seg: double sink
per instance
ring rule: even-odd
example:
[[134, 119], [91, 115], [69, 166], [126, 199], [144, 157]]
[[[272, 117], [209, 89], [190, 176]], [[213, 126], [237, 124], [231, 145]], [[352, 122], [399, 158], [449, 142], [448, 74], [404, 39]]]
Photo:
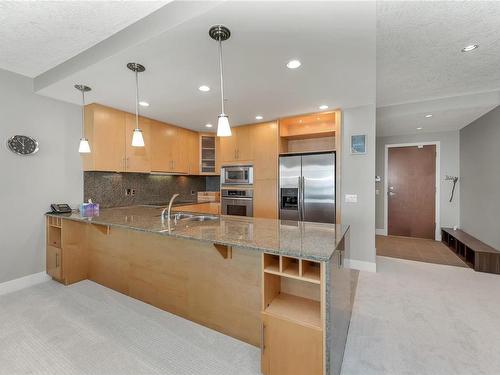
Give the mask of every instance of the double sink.
[[175, 213], [170, 216], [170, 219], [176, 221], [174, 222], [181, 221], [200, 222], [216, 220], [220, 218], [218, 216], [208, 215], [201, 215], [185, 213]]

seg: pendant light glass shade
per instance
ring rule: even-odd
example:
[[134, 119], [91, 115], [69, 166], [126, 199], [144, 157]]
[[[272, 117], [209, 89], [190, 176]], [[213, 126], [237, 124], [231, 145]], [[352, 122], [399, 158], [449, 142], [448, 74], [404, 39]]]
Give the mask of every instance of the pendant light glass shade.
[[84, 135], [85, 113], [85, 92], [91, 91], [91, 88], [87, 86], [79, 84], [73, 86], [82, 93], [82, 138], [80, 139], [79, 148], [79, 153], [89, 153], [91, 152], [90, 145], [88, 141], [85, 137]]
[[222, 25], [211, 26], [209, 33], [210, 37], [218, 42], [219, 56], [220, 81], [221, 99], [221, 113], [218, 117], [217, 136], [220, 137], [227, 137], [232, 135], [229, 122], [228, 117], [225, 113], [224, 106], [224, 87], [223, 66], [222, 45], [222, 41], [228, 40], [231, 34], [229, 29]]
[[145, 147], [145, 144], [143, 136], [142, 131], [139, 126], [139, 92], [138, 73], [146, 71], [143, 65], [136, 63], [128, 63], [127, 68], [135, 72], [136, 94], [136, 127], [133, 132], [132, 141], [131, 145], [134, 147]]
[[132, 146], [137, 147], [143, 147], [145, 146], [142, 130], [138, 128], [136, 128], [135, 130], [134, 128], [132, 139]]
[[83, 136], [80, 140], [79, 147], [79, 153], [90, 153], [91, 151], [90, 146], [88, 140], [84, 137]]
[[228, 118], [228, 116], [224, 114], [220, 114], [218, 117], [218, 121], [217, 134], [218, 137], [227, 137], [232, 135], [230, 126]]

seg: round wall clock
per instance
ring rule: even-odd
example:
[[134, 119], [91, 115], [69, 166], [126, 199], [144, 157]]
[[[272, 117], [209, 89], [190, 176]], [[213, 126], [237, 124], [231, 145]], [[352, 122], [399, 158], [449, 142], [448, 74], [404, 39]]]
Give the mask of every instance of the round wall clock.
[[9, 149], [13, 152], [19, 155], [31, 155], [35, 153], [39, 150], [39, 146], [38, 141], [28, 136], [20, 135], [13, 135], [7, 142]]

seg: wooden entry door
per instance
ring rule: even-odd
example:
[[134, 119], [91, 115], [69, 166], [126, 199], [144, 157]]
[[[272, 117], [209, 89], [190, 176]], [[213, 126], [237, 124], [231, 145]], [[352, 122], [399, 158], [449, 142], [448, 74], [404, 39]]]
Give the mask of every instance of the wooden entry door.
[[435, 239], [435, 233], [436, 160], [436, 145], [427, 145], [426, 146], [398, 147], [389, 147], [388, 152], [388, 231], [388, 235]]

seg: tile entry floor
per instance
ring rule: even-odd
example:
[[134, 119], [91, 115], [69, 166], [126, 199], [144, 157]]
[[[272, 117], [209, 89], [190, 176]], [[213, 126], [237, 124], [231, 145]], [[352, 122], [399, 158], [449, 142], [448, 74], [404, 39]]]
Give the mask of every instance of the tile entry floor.
[[386, 236], [376, 236], [376, 247], [378, 256], [383, 256], [417, 261], [431, 263], [463, 267], [469, 267], [456, 254], [441, 242], [428, 239], [412, 238], [408, 237]]

